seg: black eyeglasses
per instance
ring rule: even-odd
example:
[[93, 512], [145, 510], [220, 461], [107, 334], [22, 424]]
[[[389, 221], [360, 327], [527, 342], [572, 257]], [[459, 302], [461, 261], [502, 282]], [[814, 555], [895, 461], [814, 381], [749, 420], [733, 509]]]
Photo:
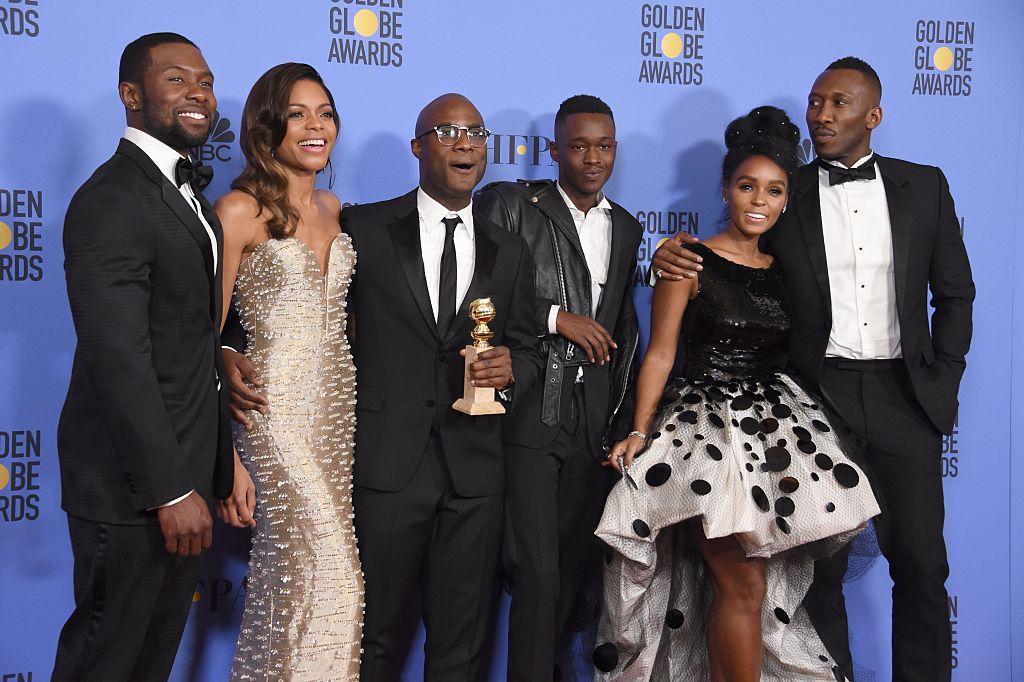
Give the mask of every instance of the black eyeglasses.
[[486, 145], [487, 139], [491, 136], [491, 131], [481, 126], [475, 126], [469, 127], [452, 124], [442, 124], [428, 129], [416, 135], [419, 138], [431, 132], [435, 132], [438, 140], [442, 145], [449, 146], [454, 146], [460, 138], [463, 131], [465, 131], [467, 139], [472, 147], [482, 147]]

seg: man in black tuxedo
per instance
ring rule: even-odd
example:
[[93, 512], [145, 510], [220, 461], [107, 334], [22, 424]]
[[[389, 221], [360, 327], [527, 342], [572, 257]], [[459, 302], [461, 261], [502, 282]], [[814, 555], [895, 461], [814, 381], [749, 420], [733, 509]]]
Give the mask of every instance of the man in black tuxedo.
[[[341, 214], [342, 229], [351, 236], [359, 260], [348, 303], [354, 326], [352, 350], [358, 374], [354, 505], [356, 529], [365, 580], [366, 598], [361, 679], [370, 682], [400, 680], [407, 640], [421, 613], [415, 596], [421, 591], [426, 632], [424, 679], [441, 681], [481, 679], [482, 652], [496, 594], [496, 578], [502, 528], [505, 472], [500, 415], [469, 416], [451, 408], [464, 391], [464, 347], [472, 341], [469, 303], [488, 296], [495, 305], [493, 349], [480, 353], [470, 372], [476, 386], [498, 388], [512, 410], [540, 373], [540, 359], [536, 349], [533, 264], [525, 241], [492, 223], [473, 203], [471, 194], [485, 172], [488, 132], [476, 107], [462, 95], [446, 94], [429, 103], [419, 115], [410, 149], [419, 162], [420, 186], [406, 195], [382, 202], [346, 207]], [[259, 382], [242, 356], [227, 349], [234, 403], [242, 410], [256, 407], [264, 399], [245, 385]]]
[[197, 172], [187, 157], [187, 149], [205, 141], [216, 107], [211, 72], [196, 45], [178, 34], [164, 33], [143, 36], [127, 46], [120, 61], [119, 90], [129, 125], [115, 153], [78, 191], [68, 207], [64, 231], [65, 267], [70, 305], [78, 340], [70, 384], [58, 430], [63, 507], [67, 513], [74, 560], [75, 608], [60, 634], [53, 680], [165, 680], [169, 675], [194, 594], [201, 550], [211, 545], [211, 503], [231, 492], [233, 467], [226, 391], [219, 390], [220, 230], [215, 214], [199, 190]]
[[[881, 85], [875, 70], [858, 58], [848, 57], [835, 61], [814, 81], [805, 117], [819, 160], [796, 171], [789, 211], [768, 234], [768, 245], [786, 276], [792, 324], [789, 362], [796, 371], [821, 391], [866, 445], [866, 457], [883, 504], [883, 517], [876, 526], [893, 582], [893, 680], [949, 680], [951, 675], [951, 639], [945, 583], [948, 567], [942, 530], [944, 513], [940, 450], [942, 434], [952, 431], [958, 406], [957, 395], [971, 338], [974, 284], [952, 197], [941, 169], [876, 155], [870, 148], [871, 132], [882, 122]], [[810, 616], [845, 677], [853, 678], [842, 584], [849, 550], [817, 563], [815, 581], [804, 602]], [[687, 239], [681, 237], [657, 252], [651, 266], [659, 276], [677, 277], [697, 268], [695, 255], [678, 246]], [[928, 288], [934, 309], [929, 333]]]
[[[602, 439], [624, 402], [638, 339], [638, 325], [632, 297], [641, 225], [629, 212], [606, 197], [603, 189], [613, 170], [616, 152], [615, 125], [611, 109], [596, 96], [578, 95], [563, 102], [555, 116], [555, 138], [551, 153], [559, 168], [557, 183], [549, 180], [492, 183], [479, 192], [475, 200], [485, 216], [527, 240], [536, 265], [536, 331], [546, 363], [543, 382], [521, 397], [515, 412], [506, 418], [507, 491], [506, 563], [513, 583], [510, 617], [508, 679], [535, 682], [552, 679], [558, 649], [581, 586], [599, 576], [601, 562], [594, 533], [612, 480], [603, 464]], [[619, 432], [612, 441], [626, 437]]]

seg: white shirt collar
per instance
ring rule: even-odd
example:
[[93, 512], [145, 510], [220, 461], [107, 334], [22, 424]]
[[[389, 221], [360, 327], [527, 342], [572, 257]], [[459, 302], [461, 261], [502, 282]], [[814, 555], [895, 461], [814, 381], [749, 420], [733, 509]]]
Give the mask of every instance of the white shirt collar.
[[122, 137], [138, 146], [151, 159], [162, 173], [175, 185], [175, 168], [179, 159], [184, 158], [178, 152], [159, 140], [147, 133], [129, 126]]
[[431, 197], [420, 187], [417, 191], [417, 208], [420, 220], [424, 229], [429, 230], [441, 228], [443, 218], [458, 216], [462, 222], [457, 226], [456, 230], [464, 227], [468, 235], [472, 239], [474, 235], [472, 201], [464, 208], [456, 212], [450, 210]]
[[[579, 210], [564, 190], [559, 182], [556, 182], [557, 189], [570, 211], [574, 217], [585, 218], [586, 214], [583, 211]], [[594, 208], [609, 211], [611, 211], [611, 206], [603, 190], [598, 193], [597, 202]]]
[[[853, 164], [849, 168], [856, 168], [864, 164], [867, 160], [871, 158], [874, 154], [873, 150], [869, 150], [868, 154], [858, 160]], [[847, 168], [847, 166], [843, 165], [841, 162], [833, 160], [826, 160], [826, 162], [832, 165], [842, 168]]]

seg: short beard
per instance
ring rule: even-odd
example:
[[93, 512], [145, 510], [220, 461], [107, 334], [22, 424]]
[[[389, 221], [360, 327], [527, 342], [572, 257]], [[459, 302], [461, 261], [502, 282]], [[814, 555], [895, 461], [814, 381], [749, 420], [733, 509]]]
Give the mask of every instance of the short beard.
[[176, 116], [168, 125], [155, 119], [148, 108], [143, 106], [143, 119], [149, 133], [154, 137], [175, 150], [182, 151], [202, 145], [209, 138], [210, 128], [208, 123], [206, 132], [199, 134], [189, 134]]

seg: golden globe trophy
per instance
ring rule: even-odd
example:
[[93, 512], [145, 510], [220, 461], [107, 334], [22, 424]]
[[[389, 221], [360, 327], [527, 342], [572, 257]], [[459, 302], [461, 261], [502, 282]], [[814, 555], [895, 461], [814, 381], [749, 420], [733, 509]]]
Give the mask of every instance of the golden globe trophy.
[[479, 353], [491, 348], [489, 341], [493, 336], [493, 332], [487, 324], [494, 319], [496, 312], [490, 297], [473, 300], [469, 307], [469, 315], [476, 324], [471, 333], [474, 343], [465, 347], [464, 396], [453, 403], [453, 409], [469, 415], [505, 414], [505, 408], [494, 399], [495, 389], [491, 387], [477, 387], [472, 385], [470, 377], [469, 366], [476, 361]]

